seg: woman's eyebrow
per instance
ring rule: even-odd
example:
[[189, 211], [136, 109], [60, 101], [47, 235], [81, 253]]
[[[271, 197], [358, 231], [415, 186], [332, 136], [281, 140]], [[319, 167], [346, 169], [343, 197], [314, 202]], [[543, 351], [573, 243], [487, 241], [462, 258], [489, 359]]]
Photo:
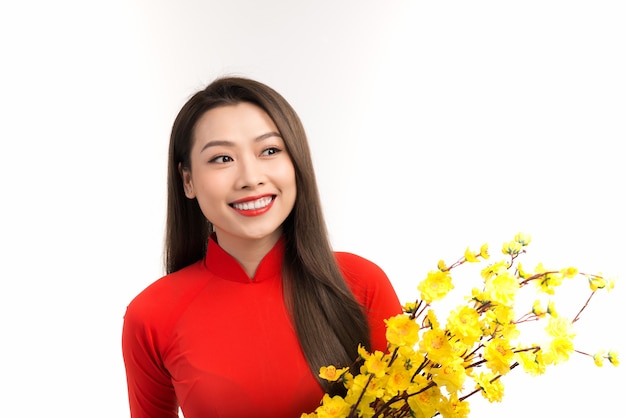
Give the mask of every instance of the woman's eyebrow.
[[232, 141], [224, 140], [211, 140], [204, 144], [200, 151], [201, 152], [211, 147], [218, 146], [234, 146], [234, 144]]
[[258, 142], [267, 139], [271, 137], [277, 137], [282, 138], [282, 136], [277, 132], [272, 131], [261, 135], [254, 139], [256, 140], [253, 141]]
[[[233, 141], [225, 140], [211, 140], [204, 144], [200, 151], [201, 153], [208, 148], [216, 146], [224, 146], [231, 147], [235, 145]], [[271, 131], [254, 138], [254, 142], [258, 142], [262, 141], [271, 137], [276, 137], [283, 138], [278, 132]]]

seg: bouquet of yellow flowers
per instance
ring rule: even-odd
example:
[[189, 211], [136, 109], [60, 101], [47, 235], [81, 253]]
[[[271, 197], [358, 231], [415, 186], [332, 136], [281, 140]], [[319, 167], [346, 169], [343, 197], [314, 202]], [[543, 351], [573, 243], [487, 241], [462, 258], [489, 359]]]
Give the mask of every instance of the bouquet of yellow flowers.
[[[361, 346], [358, 351], [360, 369], [357, 375], [350, 373], [349, 368], [339, 369], [331, 365], [321, 368], [320, 375], [325, 380], [342, 382], [347, 390], [345, 397], [325, 395], [320, 405], [312, 414], [302, 414], [301, 418], [386, 417], [419, 417], [428, 418], [440, 415], [445, 418], [468, 417], [470, 412], [468, 397], [480, 392], [489, 402], [501, 401], [504, 393], [502, 377], [520, 365], [524, 371], [533, 375], [543, 375], [547, 367], [567, 361], [574, 352], [589, 356], [600, 367], [606, 359], [616, 367], [619, 362], [615, 351], [599, 351], [592, 355], [575, 349], [573, 327], [597, 290], [611, 290], [615, 282], [600, 275], [580, 272], [575, 267], [547, 270], [539, 263], [532, 273], [524, 270], [517, 258], [525, 252], [531, 238], [526, 234], [520, 233], [501, 247], [505, 258], [480, 269], [481, 288], [473, 288], [462, 304], [449, 312], [444, 324], [438, 317], [432, 303], [443, 300], [454, 287], [451, 271], [466, 263], [479, 263], [489, 259], [488, 246], [484, 245], [476, 252], [468, 248], [460, 259], [448, 266], [443, 260], [418, 285], [420, 300], [404, 305], [404, 313], [386, 320], [388, 352], [369, 352]], [[551, 296], [563, 282], [576, 278], [588, 280], [591, 293], [574, 319], [558, 315], [553, 301], [543, 302], [539, 297], [522, 316], [516, 316], [515, 303], [522, 288], [534, 288], [537, 293]], [[530, 322], [543, 322], [545, 326], [544, 342], [522, 343], [520, 324]]]

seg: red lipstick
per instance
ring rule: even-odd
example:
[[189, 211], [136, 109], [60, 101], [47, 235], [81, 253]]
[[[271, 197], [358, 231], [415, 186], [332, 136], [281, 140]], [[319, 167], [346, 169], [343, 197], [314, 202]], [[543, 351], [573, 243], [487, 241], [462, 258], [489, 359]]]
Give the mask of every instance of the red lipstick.
[[263, 214], [270, 210], [273, 205], [275, 199], [275, 195], [264, 195], [260, 196], [249, 197], [235, 201], [229, 205], [238, 213], [244, 216], [250, 216], [248, 217], [258, 216]]

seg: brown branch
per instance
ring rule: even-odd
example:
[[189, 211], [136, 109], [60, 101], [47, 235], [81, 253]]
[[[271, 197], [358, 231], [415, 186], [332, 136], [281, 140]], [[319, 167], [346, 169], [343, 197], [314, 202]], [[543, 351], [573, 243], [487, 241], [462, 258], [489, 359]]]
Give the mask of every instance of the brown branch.
[[361, 401], [366, 391], [366, 389], [369, 384], [372, 380], [374, 376], [372, 373], [369, 377], [367, 382], [360, 394], [358, 399], [351, 408], [348, 415], [348, 418], [356, 418], [357, 416], [355, 415], [358, 405]]
[[585, 303], [578, 313], [572, 321], [572, 323], [574, 323], [580, 319], [580, 316], [585, 308], [587, 307], [591, 299], [595, 293], [593, 290]]
[[[478, 392], [482, 390], [482, 388], [478, 388], [466, 395], [459, 398], [459, 401], [463, 401]], [[502, 377], [502, 375], [498, 375], [489, 381], [492, 383]], [[516, 362], [510, 366], [510, 370], [512, 370], [520, 364]]]

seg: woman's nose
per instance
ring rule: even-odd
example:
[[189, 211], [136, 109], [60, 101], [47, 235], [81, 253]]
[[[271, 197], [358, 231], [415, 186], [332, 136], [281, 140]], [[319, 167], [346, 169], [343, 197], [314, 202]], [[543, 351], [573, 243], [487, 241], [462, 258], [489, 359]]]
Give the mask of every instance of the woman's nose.
[[263, 165], [257, 159], [251, 158], [240, 160], [237, 184], [237, 188], [241, 189], [248, 188], [254, 188], [265, 183], [265, 176], [263, 172]]

